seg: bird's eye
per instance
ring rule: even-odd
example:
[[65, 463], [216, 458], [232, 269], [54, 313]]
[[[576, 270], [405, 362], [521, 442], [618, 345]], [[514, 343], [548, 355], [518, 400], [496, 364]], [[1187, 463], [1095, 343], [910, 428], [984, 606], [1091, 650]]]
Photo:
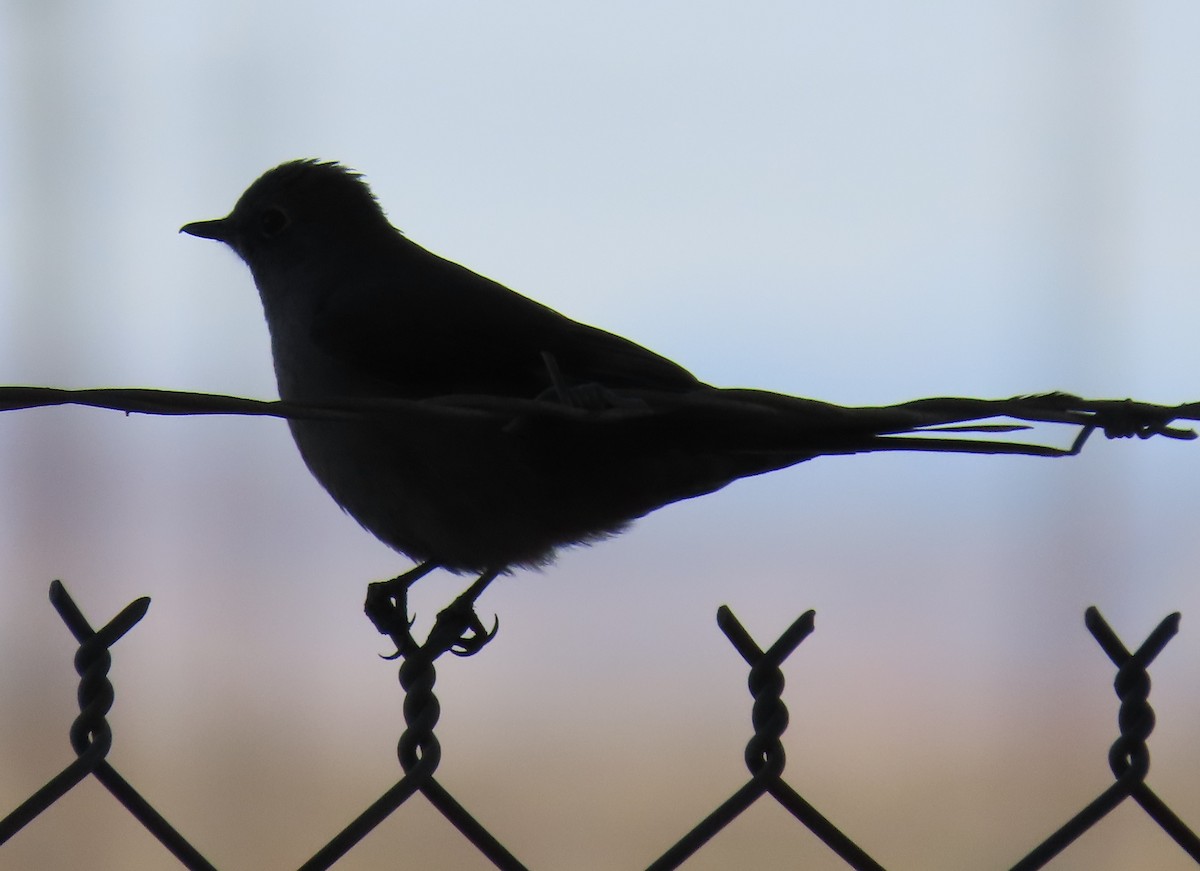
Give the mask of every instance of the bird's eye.
[[263, 237], [270, 238], [279, 234], [290, 223], [287, 215], [280, 209], [276, 207], [270, 207], [263, 211], [259, 218], [259, 229]]

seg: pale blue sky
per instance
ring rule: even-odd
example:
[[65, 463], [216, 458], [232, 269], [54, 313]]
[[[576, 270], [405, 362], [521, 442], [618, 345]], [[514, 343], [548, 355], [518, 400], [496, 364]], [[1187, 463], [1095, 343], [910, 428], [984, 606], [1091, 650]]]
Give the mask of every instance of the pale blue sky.
[[[853, 405], [940, 394], [999, 396], [1053, 389], [1167, 402], [1200, 399], [1200, 220], [1199, 7], [1186, 2], [652, 3], [269, 3], [27, 2], [0, 3], [0, 384], [160, 386], [270, 397], [274, 390], [265, 329], [249, 274], [227, 250], [175, 233], [184, 221], [220, 216], [263, 169], [295, 156], [339, 159], [365, 173], [394, 223], [419, 242], [578, 318], [633, 337], [717, 384], [765, 387]], [[446, 782], [531, 866], [603, 868], [643, 866], [736, 786], [749, 709], [738, 660], [712, 624], [716, 606], [728, 602], [764, 642], [811, 606], [819, 626], [789, 672], [789, 758], [811, 801], [849, 812], [845, 825], [890, 867], [953, 868], [1009, 863], [1101, 788], [1116, 716], [1106, 661], [1081, 629], [1083, 608], [1097, 603], [1132, 644], [1170, 610], [1184, 610], [1183, 632], [1156, 666], [1156, 774], [1178, 811], [1199, 820], [1200, 669], [1199, 445], [1096, 443], [1074, 461], [896, 455], [819, 461], [657, 513], [623, 537], [497, 586], [482, 605], [501, 614], [501, 637], [480, 657], [442, 669]], [[149, 620], [118, 648], [119, 757], [223, 868], [294, 866], [389, 782], [399, 694], [359, 608], [365, 583], [406, 565], [340, 514], [304, 470], [282, 424], [263, 420], [161, 420], [61, 409], [0, 415], [0, 812], [64, 764], [73, 693], [65, 634], [43, 601], [49, 580], [61, 576], [98, 621], [138, 594], [154, 597]], [[97, 835], [63, 830], [67, 812], [12, 842], [21, 866], [92, 855]], [[1146, 830], [1118, 822], [1064, 867], [1118, 868], [1146, 855]], [[435, 836], [391, 830], [345, 867]], [[124, 838], [111, 868], [157, 861], [157, 848]], [[287, 804], [310, 781], [338, 790], [302, 813]], [[426, 618], [456, 590], [432, 579], [417, 604]], [[800, 839], [773, 817], [752, 822], [792, 850]], [[607, 790], [624, 787], [648, 798], [637, 814]], [[896, 800], [896, 794], [952, 796], [946, 807]], [[489, 787], [507, 777], [527, 807]], [[718, 841], [703, 867], [730, 867]], [[110, 819], [81, 801], [76, 822]]]

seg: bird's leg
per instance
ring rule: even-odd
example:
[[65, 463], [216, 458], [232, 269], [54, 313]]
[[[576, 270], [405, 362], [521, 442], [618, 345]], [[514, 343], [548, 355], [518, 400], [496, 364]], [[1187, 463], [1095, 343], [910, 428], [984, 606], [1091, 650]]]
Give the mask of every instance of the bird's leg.
[[411, 634], [412, 621], [407, 612], [407, 593], [411, 585], [437, 567], [436, 563], [427, 561], [392, 579], [369, 584], [363, 610], [380, 633], [389, 636], [396, 646], [396, 652], [387, 658], [394, 658], [406, 655], [418, 646]]
[[424, 651], [432, 658], [436, 658], [447, 650], [459, 656], [470, 656], [480, 651], [495, 635], [498, 629], [498, 617], [491, 629], [487, 629], [475, 611], [475, 602], [491, 582], [501, 573], [503, 569], [489, 569], [477, 578], [475, 582], [446, 608], [439, 613], [423, 647]]

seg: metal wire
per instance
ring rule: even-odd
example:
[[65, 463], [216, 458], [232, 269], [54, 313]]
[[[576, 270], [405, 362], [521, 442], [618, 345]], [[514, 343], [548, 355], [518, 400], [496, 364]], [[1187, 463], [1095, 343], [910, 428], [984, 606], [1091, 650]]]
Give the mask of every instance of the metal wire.
[[[750, 779], [648, 866], [648, 871], [677, 868], [761, 797], [770, 795], [852, 869], [882, 871], [883, 867], [784, 780], [786, 758], [781, 739], [790, 718], [783, 700], [782, 664], [814, 630], [814, 611], [805, 612], [765, 651], [725, 606], [717, 612], [718, 625], [749, 666], [752, 733], [743, 753]], [[108, 761], [114, 738], [106, 717], [116, 698], [108, 677], [112, 646], [146, 615], [150, 600], [142, 597], [127, 606], [99, 630], [94, 630], [59, 581], [50, 586], [51, 601], [79, 644], [74, 663], [80, 678], [78, 697], [80, 713], [70, 728], [70, 743], [77, 758], [0, 821], [0, 846], [89, 775], [93, 776], [188, 869], [216, 870]], [[1200, 839], [1146, 783], [1151, 761], [1147, 742], [1156, 720], [1148, 701], [1150, 685], [1147, 669], [1179, 629], [1180, 614], [1168, 615], [1132, 654], [1095, 608], [1087, 609], [1085, 625], [1117, 669], [1113, 685], [1119, 701], [1118, 736], [1107, 755], [1115, 782], [1011, 867], [1015, 871], [1031, 871], [1042, 868], [1127, 798], [1132, 799], [1200, 866]], [[405, 728], [396, 748], [403, 776], [300, 867], [302, 871], [317, 871], [331, 867], [400, 806], [419, 792], [498, 869], [525, 871], [525, 867], [434, 778], [442, 754], [435, 733], [441, 710], [434, 689], [436, 681], [435, 659], [456, 648], [439, 637], [422, 645], [407, 640], [398, 675], [404, 695]]]

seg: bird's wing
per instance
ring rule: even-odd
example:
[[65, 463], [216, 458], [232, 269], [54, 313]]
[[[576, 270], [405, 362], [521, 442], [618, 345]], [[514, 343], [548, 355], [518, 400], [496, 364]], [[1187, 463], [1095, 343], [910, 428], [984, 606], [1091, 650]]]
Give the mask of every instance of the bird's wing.
[[388, 387], [398, 396], [413, 399], [456, 394], [489, 395], [533, 399], [553, 386], [546, 356], [571, 386], [596, 384], [607, 388], [682, 391], [697, 388], [698, 382], [687, 370], [627, 339], [572, 320], [489, 279], [423, 251], [429, 259], [405, 263], [403, 282], [372, 286], [360, 281], [335, 288], [324, 298], [314, 322], [312, 340], [327, 352]]

